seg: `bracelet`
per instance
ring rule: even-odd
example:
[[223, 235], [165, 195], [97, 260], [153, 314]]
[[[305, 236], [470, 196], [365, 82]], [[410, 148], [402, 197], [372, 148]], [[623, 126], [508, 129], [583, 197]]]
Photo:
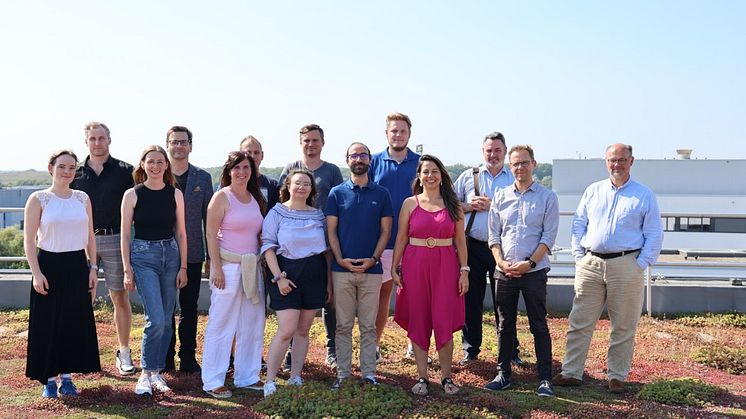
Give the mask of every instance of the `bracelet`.
[[187, 268], [185, 267], [180, 267], [180, 270], [187, 270]]
[[89, 269], [93, 270], [98, 271], [98, 265], [96, 264], [90, 264], [89, 267]]
[[373, 255], [372, 254], [371, 259], [375, 260], [374, 261], [374, 264], [378, 264], [380, 261], [380, 257]]
[[468, 266], [461, 266], [460, 268], [460, 272], [470, 272], [470, 267]]
[[281, 279], [283, 279], [287, 277], [287, 275], [285, 271], [283, 271], [279, 273], [280, 274], [274, 276], [270, 281], [270, 282], [274, 284], [276, 283]]

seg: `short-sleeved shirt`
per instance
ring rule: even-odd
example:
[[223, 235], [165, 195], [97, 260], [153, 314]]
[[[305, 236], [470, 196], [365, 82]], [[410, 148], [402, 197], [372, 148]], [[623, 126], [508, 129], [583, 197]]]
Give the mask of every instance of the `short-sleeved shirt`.
[[[338, 218], [337, 231], [342, 257], [355, 259], [371, 257], [374, 253], [381, 231], [381, 218], [388, 217], [393, 217], [393, 208], [389, 192], [384, 188], [370, 180], [366, 186], [360, 187], [349, 180], [331, 189], [324, 212], [326, 216], [334, 216]], [[365, 272], [375, 274], [383, 274], [381, 264], [376, 264]], [[332, 270], [336, 272], [349, 272], [332, 259]]]
[[262, 229], [262, 243], [260, 255], [270, 249], [275, 249], [276, 254], [291, 259], [300, 259], [322, 253], [327, 250], [325, 230], [326, 226], [323, 212], [319, 209], [305, 210], [293, 210], [281, 204], [273, 207], [269, 212], [263, 222]]
[[398, 220], [400, 211], [404, 200], [412, 195], [412, 184], [416, 176], [417, 166], [419, 162], [420, 155], [408, 149], [406, 157], [403, 161], [399, 162], [389, 156], [388, 147], [381, 152], [373, 155], [369, 171], [369, 176], [372, 181], [385, 188], [389, 191], [393, 206], [394, 214], [391, 236], [387, 245], [386, 249], [393, 249], [398, 231]]
[[[317, 195], [313, 207], [323, 210], [326, 205], [329, 192], [335, 186], [341, 184], [343, 180], [340, 169], [336, 165], [324, 161], [320, 167], [312, 171], [314, 175], [315, 179]], [[282, 185], [285, 179], [291, 170], [301, 168], [309, 170], [300, 159], [287, 165], [283, 170], [279, 179], [279, 184]]]
[[92, 207], [94, 229], [110, 229], [119, 230], [121, 221], [121, 201], [126, 190], [134, 186], [133, 173], [133, 166], [110, 156], [104, 164], [101, 173], [97, 175], [95, 171], [88, 166], [90, 155], [81, 166], [77, 169], [75, 178], [71, 184], [71, 188], [84, 191], [89, 196]]

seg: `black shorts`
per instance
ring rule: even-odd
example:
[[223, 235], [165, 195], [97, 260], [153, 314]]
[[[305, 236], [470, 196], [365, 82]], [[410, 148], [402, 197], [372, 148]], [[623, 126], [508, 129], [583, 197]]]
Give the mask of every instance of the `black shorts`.
[[300, 259], [289, 259], [277, 254], [277, 259], [281, 270], [287, 273], [287, 278], [297, 286], [285, 296], [281, 295], [277, 284], [270, 284], [269, 288], [270, 302], [270, 308], [276, 311], [287, 309], [308, 310], [320, 309], [324, 307], [327, 295], [326, 291], [327, 283], [327, 262], [323, 253]]

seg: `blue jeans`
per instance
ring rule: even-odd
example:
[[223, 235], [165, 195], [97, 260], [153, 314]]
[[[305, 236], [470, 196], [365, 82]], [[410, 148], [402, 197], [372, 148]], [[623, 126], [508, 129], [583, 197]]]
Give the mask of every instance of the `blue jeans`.
[[172, 332], [171, 317], [175, 309], [177, 290], [176, 279], [180, 266], [180, 260], [178, 246], [174, 238], [164, 240], [153, 241], [134, 239], [131, 246], [131, 263], [134, 273], [136, 287], [144, 308], [145, 318], [145, 326], [143, 334], [141, 364], [142, 370], [155, 371], [162, 370], [165, 366], [165, 361], [171, 338]]

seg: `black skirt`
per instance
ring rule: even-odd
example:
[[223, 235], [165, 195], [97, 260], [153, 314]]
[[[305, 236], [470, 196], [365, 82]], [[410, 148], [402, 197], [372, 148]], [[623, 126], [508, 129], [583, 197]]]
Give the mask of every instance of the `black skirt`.
[[31, 286], [26, 376], [45, 384], [48, 378], [64, 373], [88, 373], [100, 371], [100, 363], [96, 329], [91, 298], [88, 286], [89, 273], [86, 256], [83, 250], [57, 253], [39, 250], [38, 257], [40, 268], [49, 283], [48, 295], [40, 295]]

